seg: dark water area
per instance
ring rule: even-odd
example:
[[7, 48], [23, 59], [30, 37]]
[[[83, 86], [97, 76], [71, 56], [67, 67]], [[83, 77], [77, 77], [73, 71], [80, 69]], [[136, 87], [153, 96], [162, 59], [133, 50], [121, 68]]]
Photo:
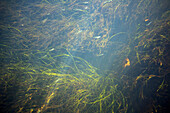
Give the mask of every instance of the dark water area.
[[170, 0], [90, 0], [1, 0], [0, 2], [0, 112], [3, 113], [166, 113], [169, 111], [170, 99], [170, 67], [169, 49], [170, 31]]

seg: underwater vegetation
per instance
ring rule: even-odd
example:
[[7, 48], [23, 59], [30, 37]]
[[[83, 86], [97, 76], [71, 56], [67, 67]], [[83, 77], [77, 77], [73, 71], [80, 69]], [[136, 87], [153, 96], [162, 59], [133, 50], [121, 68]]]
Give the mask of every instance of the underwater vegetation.
[[11, 0], [7, 1], [3, 0], [0, 3], [0, 81], [0, 109], [2, 113], [93, 113], [155, 113], [166, 112], [170, 103], [169, 99], [170, 79], [169, 75], [170, 71], [169, 48], [169, 33], [170, 21], [169, 0], [162, 1], [158, 0], [128, 0], [124, 1], [116, 0], [38, 0], [34, 1], [20, 0]]

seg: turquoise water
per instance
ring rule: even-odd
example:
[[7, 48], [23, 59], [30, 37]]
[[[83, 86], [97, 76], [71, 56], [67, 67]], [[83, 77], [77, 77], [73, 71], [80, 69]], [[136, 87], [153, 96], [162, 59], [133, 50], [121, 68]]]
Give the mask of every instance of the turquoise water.
[[0, 3], [0, 76], [0, 107], [2, 113], [28, 113], [105, 113], [154, 113], [165, 112], [168, 110], [169, 98], [169, 45], [169, 0], [160, 1], [140, 0], [135, 1], [131, 0], [122, 1], [112, 0], [44, 0], [31, 1], [23, 0], [19, 1], [17, 0], [9, 1], [2, 0]]

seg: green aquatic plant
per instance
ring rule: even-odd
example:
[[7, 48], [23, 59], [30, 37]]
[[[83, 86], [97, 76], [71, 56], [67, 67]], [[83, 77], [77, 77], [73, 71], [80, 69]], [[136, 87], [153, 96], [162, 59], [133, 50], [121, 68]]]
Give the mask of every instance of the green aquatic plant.
[[[0, 50], [1, 67], [0, 72], [0, 89], [1, 93], [0, 98], [2, 101], [1, 105], [4, 112], [64, 112], [62, 113], [71, 112], [77, 113], [82, 112], [90, 113], [93, 112], [101, 113], [106, 112], [116, 112], [121, 113], [134, 112], [138, 112], [136, 108], [140, 108], [140, 102], [146, 99], [151, 98], [148, 102], [153, 99], [153, 105], [157, 100], [157, 95], [161, 95], [168, 86], [168, 62], [168, 49], [169, 37], [167, 29], [169, 28], [169, 11], [161, 12], [157, 10], [153, 10], [156, 5], [158, 10], [164, 7], [165, 2], [152, 1], [146, 0], [121, 2], [116, 0], [109, 1], [99, 1], [95, 0], [91, 1], [63, 0], [58, 1], [54, 0], [42, 0], [31, 3], [24, 1], [16, 2], [15, 0], [10, 3], [2, 1], [0, 5], [5, 13], [2, 13], [2, 22], [0, 22], [1, 35]], [[154, 91], [148, 87], [154, 82]], [[150, 94], [154, 97], [149, 96], [145, 91], [152, 91]], [[161, 15], [157, 18], [152, 18], [158, 15]], [[14, 93], [16, 98], [12, 99]], [[148, 19], [148, 24], [144, 21]], [[139, 102], [134, 102], [134, 100], [139, 100]]]

